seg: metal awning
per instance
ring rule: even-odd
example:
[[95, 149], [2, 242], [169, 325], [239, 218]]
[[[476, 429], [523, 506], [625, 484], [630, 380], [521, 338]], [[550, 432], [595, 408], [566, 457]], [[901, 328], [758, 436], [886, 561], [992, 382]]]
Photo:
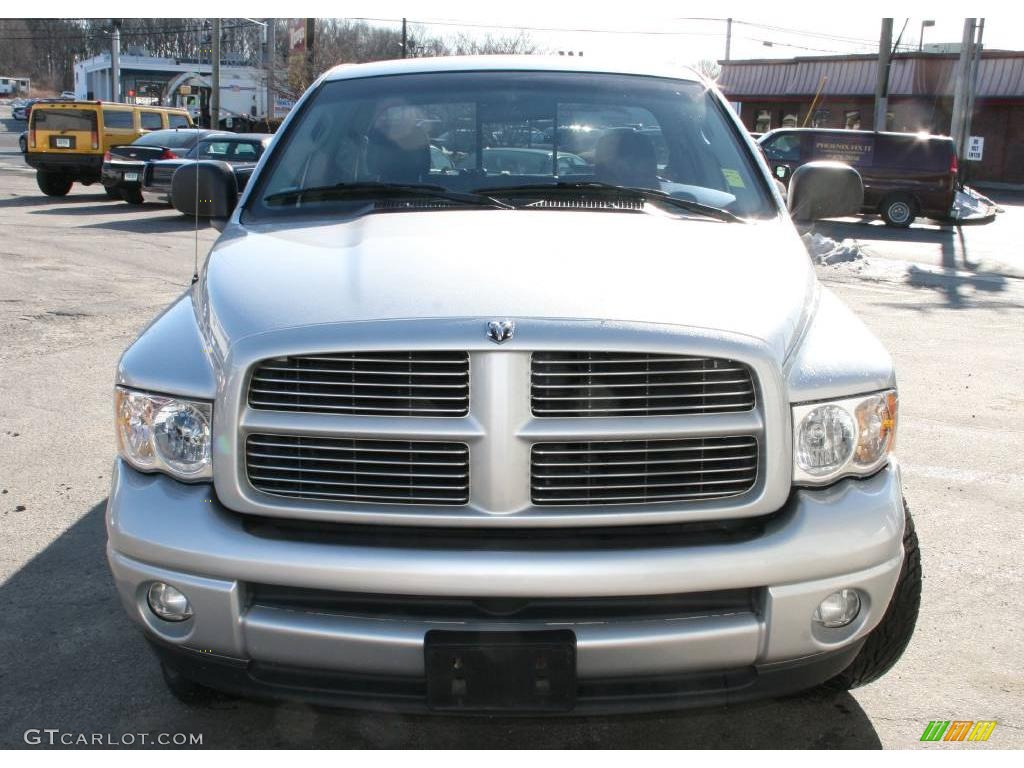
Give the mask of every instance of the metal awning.
[[[744, 98], [814, 96], [823, 77], [827, 78], [823, 91], [824, 96], [873, 97], [876, 83], [877, 57], [872, 55], [855, 55], [839, 57], [811, 57], [781, 60], [753, 60], [721, 62], [722, 71], [717, 84], [729, 98], [739, 100]], [[957, 56], [919, 55], [901, 55], [893, 58], [890, 75], [890, 96], [952, 96], [958, 61]], [[977, 98], [1024, 98], [1024, 52], [990, 52], [983, 55], [979, 65]]]

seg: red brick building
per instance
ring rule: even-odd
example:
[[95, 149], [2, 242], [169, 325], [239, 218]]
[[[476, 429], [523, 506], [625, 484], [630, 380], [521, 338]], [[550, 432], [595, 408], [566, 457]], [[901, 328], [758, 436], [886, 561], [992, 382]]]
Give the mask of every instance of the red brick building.
[[[763, 131], [785, 126], [806, 126], [871, 129], [874, 124], [874, 96], [877, 73], [877, 55], [850, 55], [779, 59], [722, 61], [718, 84], [731, 102], [739, 105], [741, 119], [750, 131]], [[1024, 184], [1024, 51], [984, 51], [980, 63], [971, 134], [985, 138], [983, 161], [969, 164], [967, 171], [970, 180]], [[887, 124], [888, 130], [949, 134], [958, 56], [949, 54], [909, 53], [894, 56], [891, 64]], [[812, 115], [807, 115], [819, 86], [823, 90]]]

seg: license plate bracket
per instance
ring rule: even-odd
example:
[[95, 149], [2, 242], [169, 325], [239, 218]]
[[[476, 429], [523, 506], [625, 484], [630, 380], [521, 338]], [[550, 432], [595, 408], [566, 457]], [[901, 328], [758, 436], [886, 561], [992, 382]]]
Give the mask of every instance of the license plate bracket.
[[427, 683], [427, 704], [430, 709], [447, 711], [522, 712], [570, 711], [574, 706], [576, 695], [576, 636], [571, 630], [505, 631], [466, 632], [431, 629], [426, 635], [424, 648]]
[[123, 180], [127, 182], [136, 182], [139, 180], [139, 176], [138, 172], [124, 172], [123, 176]]

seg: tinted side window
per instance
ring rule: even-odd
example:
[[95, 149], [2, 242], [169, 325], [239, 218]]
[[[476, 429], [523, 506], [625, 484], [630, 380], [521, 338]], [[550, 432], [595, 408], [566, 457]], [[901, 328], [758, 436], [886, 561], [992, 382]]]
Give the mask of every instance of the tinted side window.
[[763, 145], [765, 154], [769, 159], [785, 161], [799, 161], [801, 154], [801, 134], [788, 133], [775, 136]]
[[184, 115], [169, 114], [168, 117], [168, 128], [186, 128], [190, 127], [188, 120]]
[[103, 120], [105, 128], [110, 129], [133, 129], [133, 114], [128, 111], [103, 109]]
[[140, 112], [141, 126], [142, 128], [148, 130], [158, 130], [163, 128], [162, 120], [160, 113], [150, 112]]
[[259, 155], [256, 144], [242, 142], [235, 144], [233, 155], [235, 159], [242, 160], [256, 160]]

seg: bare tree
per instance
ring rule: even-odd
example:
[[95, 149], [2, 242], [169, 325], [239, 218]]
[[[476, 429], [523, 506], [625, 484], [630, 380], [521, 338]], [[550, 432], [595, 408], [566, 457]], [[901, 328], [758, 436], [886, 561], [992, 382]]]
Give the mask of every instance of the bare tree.
[[721, 73], [721, 67], [714, 59], [701, 59], [694, 67], [698, 73], [712, 81], [717, 80]]

